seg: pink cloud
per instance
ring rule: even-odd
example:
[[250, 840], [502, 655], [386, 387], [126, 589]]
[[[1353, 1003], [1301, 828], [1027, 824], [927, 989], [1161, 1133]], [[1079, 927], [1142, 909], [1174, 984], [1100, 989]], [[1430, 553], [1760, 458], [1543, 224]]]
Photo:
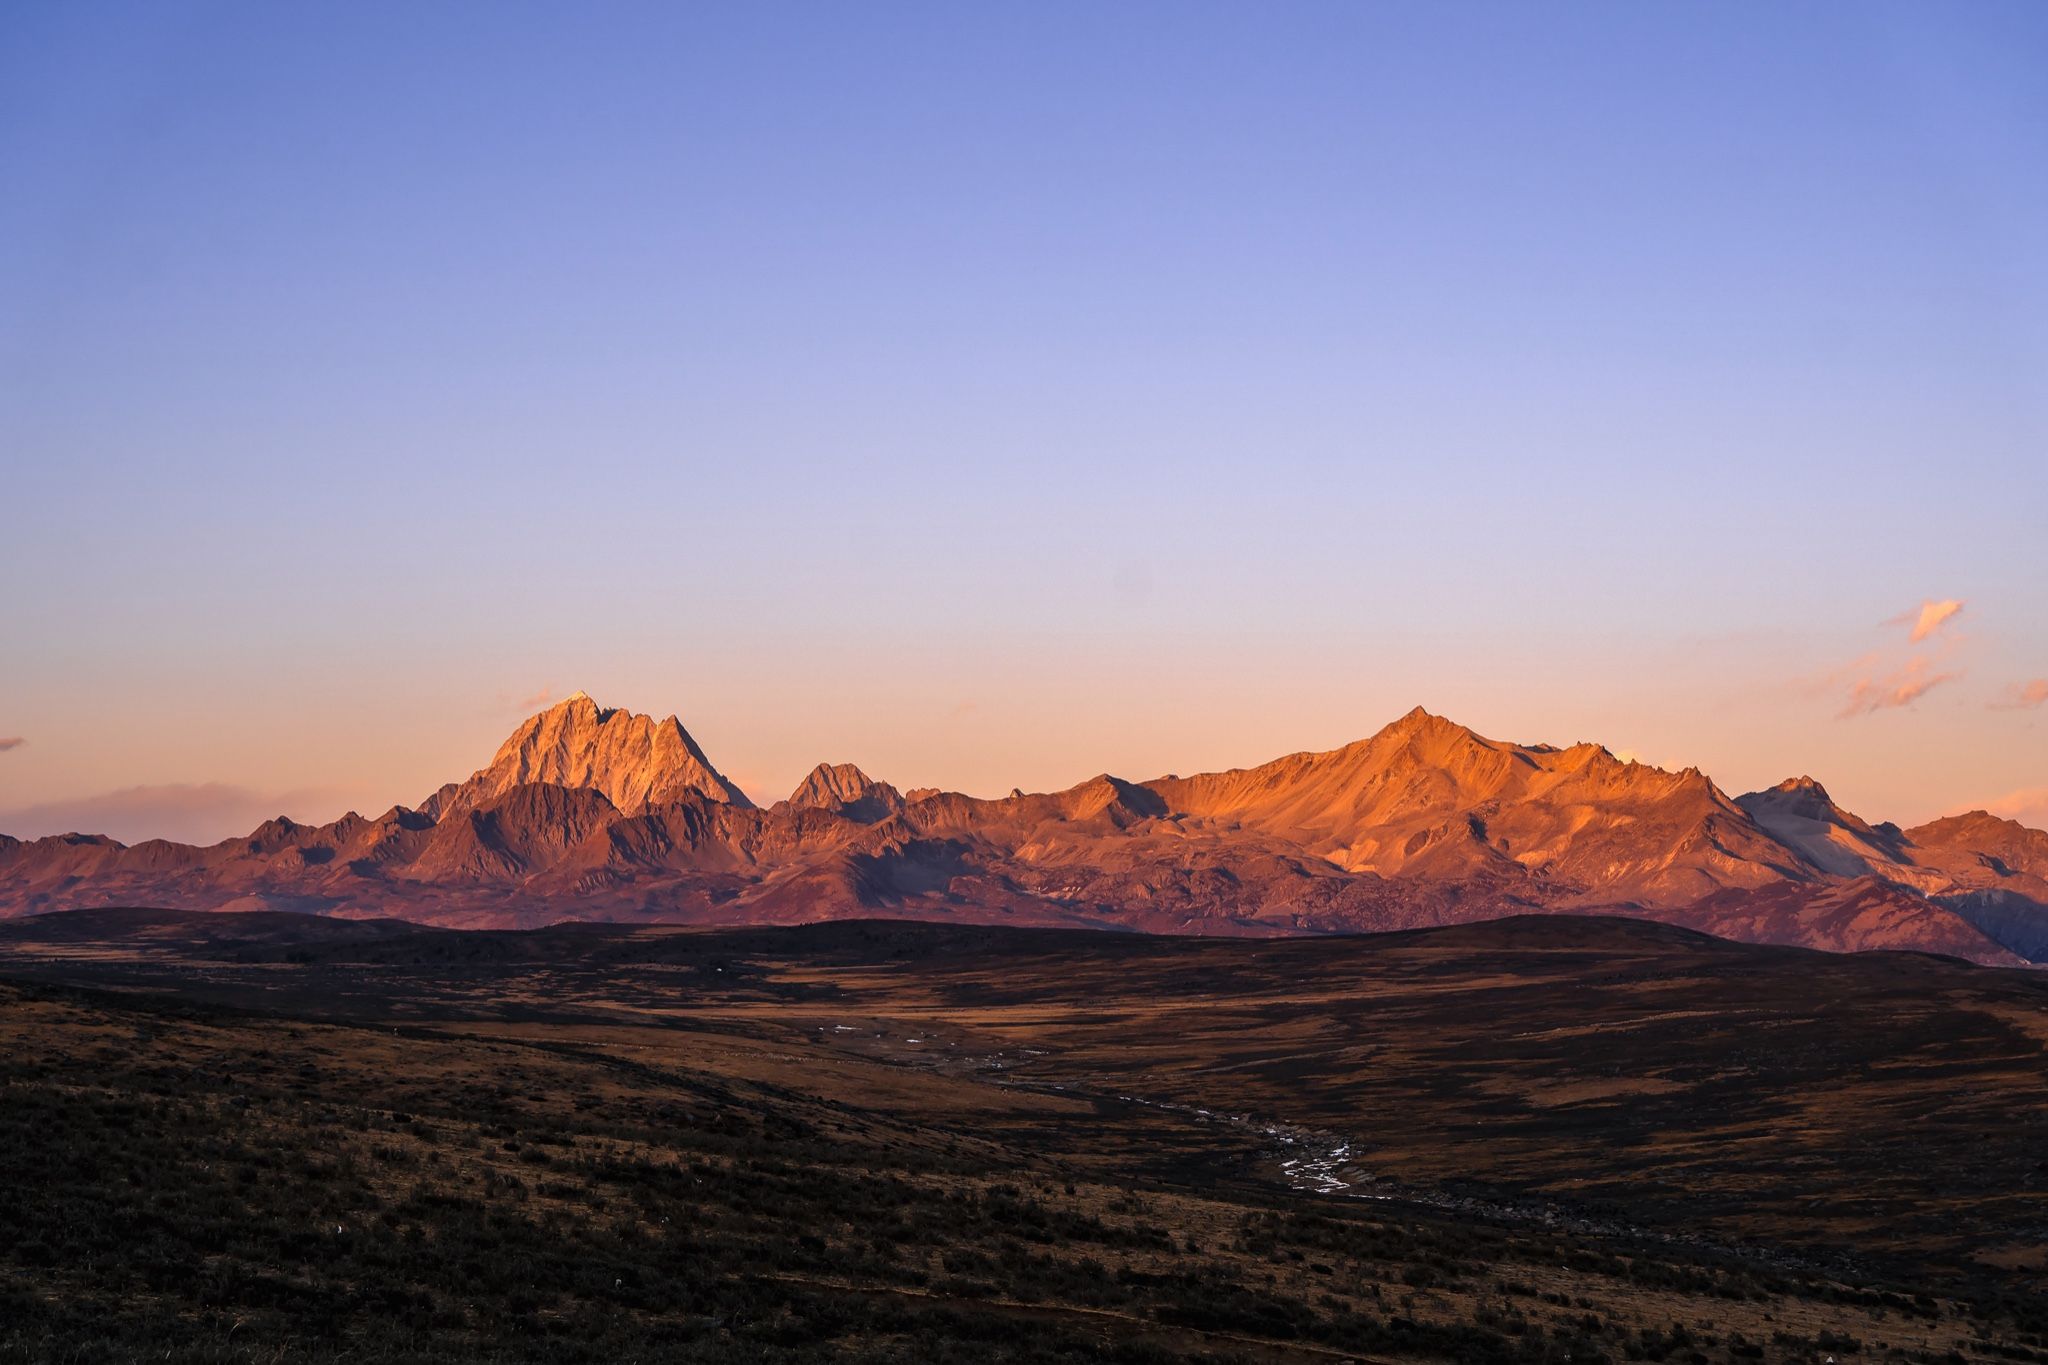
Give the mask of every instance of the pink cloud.
[[1887, 625], [1911, 625], [1911, 641], [1917, 643], [1927, 639], [1964, 610], [1965, 602], [1955, 599], [1933, 600], [1924, 600], [1917, 611], [1910, 610], [1886, 621]]
[[2016, 683], [2009, 687], [2001, 699], [1990, 704], [1994, 709], [2033, 709], [2048, 703], [2048, 678], [2038, 678], [2020, 683]]
[[517, 709], [528, 712], [545, 708], [555, 699], [551, 687], [543, 687], [536, 692], [515, 702]]
[[1881, 656], [1874, 650], [1848, 663], [1821, 674], [1808, 675], [1795, 680], [1794, 685], [1802, 694], [1813, 697], [1832, 695], [1843, 685], [1877, 666]]
[[27, 743], [24, 737], [15, 736], [13, 737], [0, 737], [0, 752], [6, 752], [21, 747]]
[[1959, 671], [1929, 673], [1926, 656], [1914, 656], [1904, 668], [1882, 677], [1865, 676], [1853, 682], [1840, 719], [1887, 709], [1906, 707], [1937, 686], [1961, 676]]

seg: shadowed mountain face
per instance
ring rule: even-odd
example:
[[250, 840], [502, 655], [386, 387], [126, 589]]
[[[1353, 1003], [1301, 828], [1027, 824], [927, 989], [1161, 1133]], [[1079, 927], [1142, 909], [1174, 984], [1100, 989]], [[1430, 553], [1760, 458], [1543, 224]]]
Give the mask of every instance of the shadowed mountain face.
[[1606, 911], [1654, 918], [1748, 940], [1844, 950], [1913, 948], [1991, 962], [2048, 959], [2048, 835], [1979, 813], [1908, 830], [1868, 823], [1836, 806], [1810, 778], [1732, 800], [1695, 769], [1675, 773], [1618, 759], [1596, 743], [1561, 748], [1493, 741], [1419, 708], [1370, 737], [1331, 752], [1295, 754], [1252, 769], [1134, 782], [1104, 774], [1064, 791], [985, 800], [926, 788], [904, 793], [848, 764], [818, 766], [788, 799], [762, 811], [716, 770], [680, 723], [604, 708], [580, 694], [522, 723], [485, 768], [411, 809], [313, 827], [275, 819], [245, 838], [203, 848], [152, 841], [131, 847], [87, 834], [0, 844], [0, 915], [121, 903], [200, 909], [284, 909], [473, 926], [521, 927], [569, 918], [711, 924], [788, 923], [862, 915], [1238, 935], [1270, 935], [1412, 928], [1546, 910]]

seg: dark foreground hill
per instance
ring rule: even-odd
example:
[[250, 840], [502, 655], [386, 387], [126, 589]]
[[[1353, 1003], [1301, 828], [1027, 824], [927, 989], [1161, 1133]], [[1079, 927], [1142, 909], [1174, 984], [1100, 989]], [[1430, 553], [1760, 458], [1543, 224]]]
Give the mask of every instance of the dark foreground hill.
[[479, 927], [525, 927], [569, 919], [738, 926], [866, 916], [1246, 936], [1397, 930], [1547, 911], [1644, 915], [1743, 939], [1837, 950], [1910, 949], [1999, 963], [2048, 958], [2048, 835], [1978, 813], [1905, 831], [1842, 811], [1811, 778], [1733, 799], [1695, 768], [1672, 772], [1619, 759], [1598, 744], [1506, 744], [1418, 709], [1367, 738], [1330, 752], [1294, 754], [1254, 768], [1135, 782], [1103, 773], [1065, 791], [983, 800], [930, 788], [903, 792], [846, 764], [821, 764], [787, 799], [762, 810], [717, 770], [681, 723], [599, 706], [581, 694], [523, 722], [485, 768], [410, 807], [313, 826], [273, 819], [246, 837], [203, 848], [151, 841], [129, 847], [89, 833], [0, 842], [0, 916], [129, 903], [203, 910], [279, 909]]
[[0, 1358], [197, 1360], [1616, 1361], [2026, 1360], [2047, 1357], [2048, 980], [1912, 954], [1833, 955], [1730, 943], [1667, 925], [1555, 915], [1364, 938], [1223, 940], [868, 921], [726, 931], [595, 925], [480, 933], [291, 916], [115, 911], [38, 917], [0, 927], [0, 1250]]

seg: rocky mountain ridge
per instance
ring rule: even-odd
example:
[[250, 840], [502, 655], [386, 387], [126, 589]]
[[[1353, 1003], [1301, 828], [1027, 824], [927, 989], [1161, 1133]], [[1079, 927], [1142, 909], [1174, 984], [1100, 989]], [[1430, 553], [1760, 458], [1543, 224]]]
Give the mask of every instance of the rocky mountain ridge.
[[602, 707], [581, 693], [521, 723], [485, 768], [410, 808], [312, 826], [274, 819], [244, 838], [204, 847], [76, 834], [24, 842], [0, 836], [0, 916], [115, 903], [201, 909], [278, 908], [467, 926], [539, 924], [569, 918], [722, 924], [781, 923], [859, 915], [1225, 934], [1321, 933], [1415, 927], [1544, 910], [1602, 911], [1658, 919], [1743, 939], [1837, 949], [1910, 948], [1999, 963], [2048, 959], [2048, 834], [1976, 812], [1905, 831], [1843, 812], [1810, 777], [1732, 799], [1695, 768], [1674, 772], [1619, 759], [1597, 744], [1529, 745], [1492, 740], [1419, 708], [1355, 744], [1242, 769], [1136, 782], [1103, 773], [1064, 791], [984, 799], [922, 787], [905, 793], [849, 764], [820, 764], [788, 798], [762, 810], [716, 769], [680, 723]]

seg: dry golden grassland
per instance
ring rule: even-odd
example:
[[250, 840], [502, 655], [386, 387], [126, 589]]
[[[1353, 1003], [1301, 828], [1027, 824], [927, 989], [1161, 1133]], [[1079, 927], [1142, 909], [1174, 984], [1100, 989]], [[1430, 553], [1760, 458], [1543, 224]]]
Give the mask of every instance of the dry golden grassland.
[[311, 940], [270, 915], [180, 938], [176, 919], [111, 917], [0, 937], [0, 1263], [0, 1359], [525, 1360], [1967, 1361], [2048, 1359], [2041, 1282], [2045, 990], [2035, 978], [1916, 958], [1839, 958], [1721, 944], [1655, 927], [1586, 921], [1295, 943], [1200, 942], [875, 924], [721, 934], [589, 929]]

